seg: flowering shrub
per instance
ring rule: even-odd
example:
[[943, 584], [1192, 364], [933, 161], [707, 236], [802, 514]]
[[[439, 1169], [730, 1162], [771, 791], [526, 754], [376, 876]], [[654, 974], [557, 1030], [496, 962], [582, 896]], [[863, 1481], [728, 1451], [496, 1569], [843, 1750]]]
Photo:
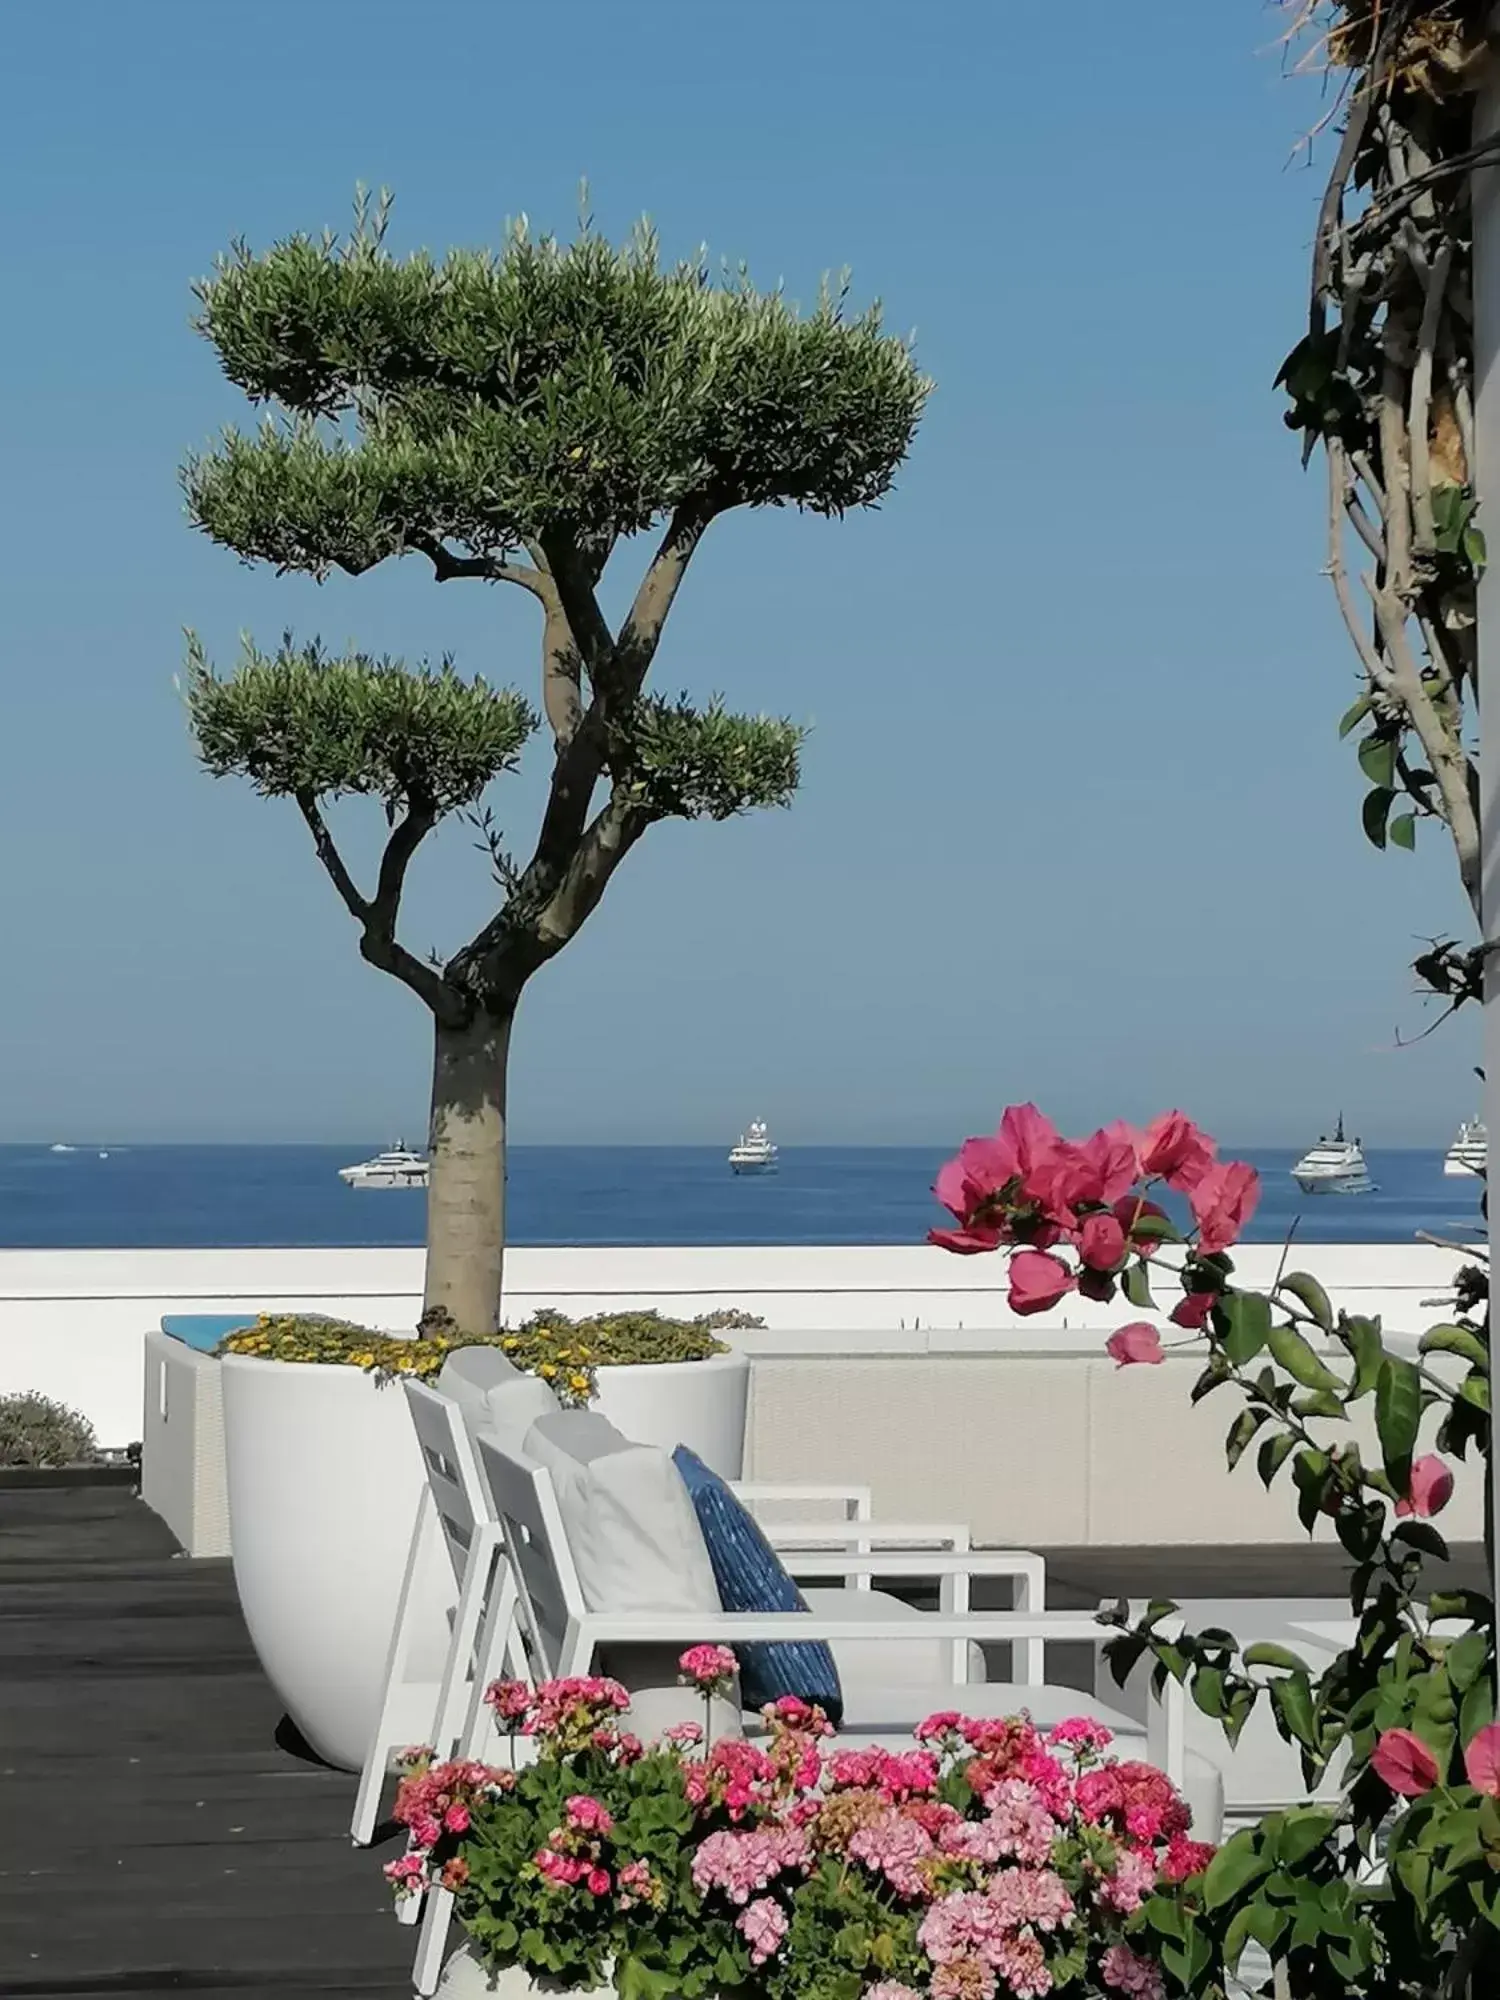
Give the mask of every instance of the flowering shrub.
[[66, 1466], [95, 1462], [101, 1457], [93, 1427], [87, 1418], [58, 1401], [34, 1391], [0, 1397], [0, 1466]]
[[599, 1365], [646, 1364], [705, 1358], [727, 1350], [717, 1331], [761, 1325], [752, 1315], [723, 1310], [688, 1320], [665, 1319], [654, 1311], [600, 1315], [575, 1321], [551, 1308], [540, 1310], [518, 1328], [464, 1333], [440, 1310], [423, 1318], [417, 1340], [384, 1333], [348, 1322], [311, 1315], [261, 1315], [256, 1322], [225, 1337], [215, 1351], [295, 1363], [331, 1363], [355, 1366], [385, 1381], [401, 1376], [434, 1379], [452, 1352], [477, 1345], [498, 1346], [516, 1366], [547, 1379], [565, 1404], [585, 1404], [596, 1392], [595, 1370]]
[[[1281, 1736], [1299, 1750], [1308, 1790], [1343, 1757], [1342, 1799], [1275, 1814], [1233, 1837], [1208, 1866], [1199, 1909], [1147, 1905], [1172, 1989], [1216, 2000], [1252, 1939], [1273, 1956], [1278, 1993], [1300, 2000], [1405, 2000], [1442, 1991], [1448, 2000], [1500, 1993], [1500, 1732], [1495, 1725], [1495, 1605], [1483, 1592], [1452, 1588], [1447, 1544], [1432, 1523], [1454, 1492], [1453, 1458], [1491, 1453], [1488, 1274], [1473, 1266], [1456, 1273], [1452, 1317], [1424, 1334], [1413, 1355], [1389, 1349], [1377, 1319], [1337, 1311], [1314, 1275], [1282, 1271], [1267, 1293], [1237, 1286], [1229, 1250], [1253, 1211], [1259, 1187], [1252, 1167], [1218, 1158], [1215, 1143], [1176, 1110], [1139, 1132], [1121, 1124], [1071, 1142], [1031, 1105], [1008, 1108], [994, 1136], [967, 1140], [933, 1189], [954, 1219], [931, 1239], [963, 1255], [1001, 1249], [1009, 1259], [1010, 1305], [1020, 1313], [1045, 1310], [1072, 1292], [1151, 1315], [1118, 1327], [1104, 1344], [1119, 1366], [1161, 1365], [1172, 1341], [1203, 1356], [1193, 1402], [1229, 1386], [1242, 1401], [1225, 1439], [1231, 1469], [1250, 1453], [1267, 1488], [1288, 1468], [1306, 1529], [1330, 1528], [1348, 1554], [1356, 1639], [1319, 1677], [1281, 1645], [1241, 1645], [1223, 1630], [1165, 1639], [1159, 1629], [1176, 1606], [1160, 1602], [1108, 1649], [1121, 1682], [1148, 1652], [1157, 1683], [1173, 1675], [1234, 1742], [1257, 1705], [1268, 1703]], [[1381, 1463], [1367, 1466], [1348, 1429], [1351, 1410], [1372, 1402]], [[1186, 1198], [1192, 1227], [1180, 1234], [1152, 1194], [1164, 1187]]]
[[[409, 1832], [408, 1852], [385, 1871], [400, 1896], [443, 1883], [482, 1961], [581, 1986], [613, 1981], [622, 1993], [698, 1996], [740, 1987], [769, 2000], [996, 2000], [1033, 2000], [1052, 1992], [1162, 1996], [1148, 1912], [1181, 1926], [1198, 1907], [1198, 1882], [1214, 1851], [1190, 1839], [1190, 1813], [1160, 1771], [1111, 1757], [1107, 1730], [1077, 1718], [1044, 1735], [1027, 1719], [968, 1719], [953, 1711], [928, 1717], [909, 1750], [837, 1749], [822, 1712], [789, 1698], [767, 1710], [765, 1740], [724, 1739], [709, 1748], [695, 1724], [648, 1748], [618, 1729], [624, 1690], [592, 1676], [540, 1685], [498, 1682], [487, 1697], [503, 1728], [532, 1742], [535, 1760], [502, 1771], [411, 1756], [395, 1810]], [[728, 1649], [702, 1646], [683, 1655], [683, 1677], [710, 1694], [736, 1671]]]

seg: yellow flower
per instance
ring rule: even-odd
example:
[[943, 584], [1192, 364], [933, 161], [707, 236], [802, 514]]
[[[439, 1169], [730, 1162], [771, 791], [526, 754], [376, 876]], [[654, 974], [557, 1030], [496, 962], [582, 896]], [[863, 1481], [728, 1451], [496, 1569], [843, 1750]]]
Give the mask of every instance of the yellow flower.
[[539, 1374], [547, 1378], [555, 1376], [558, 1372], [556, 1366], [550, 1362], [542, 1362], [538, 1369]]
[[590, 1386], [588, 1375], [582, 1373], [574, 1373], [570, 1378], [570, 1386], [574, 1391], [582, 1393], [587, 1391]]

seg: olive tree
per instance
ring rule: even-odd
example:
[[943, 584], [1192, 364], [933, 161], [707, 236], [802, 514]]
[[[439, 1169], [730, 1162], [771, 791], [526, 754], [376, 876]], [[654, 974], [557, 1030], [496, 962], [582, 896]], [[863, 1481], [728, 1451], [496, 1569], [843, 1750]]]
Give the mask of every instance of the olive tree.
[[[206, 766], [296, 803], [369, 962], [403, 982], [431, 1012], [435, 1034], [426, 1302], [475, 1330], [498, 1317], [503, 1259], [506, 1066], [514, 1016], [526, 982], [576, 935], [624, 858], [655, 821], [715, 818], [788, 802], [797, 784], [800, 731], [789, 722], [663, 696], [645, 685], [672, 606], [703, 536], [719, 517], [741, 507], [788, 506], [831, 517], [880, 500], [908, 449], [928, 390], [908, 345], [828, 288], [808, 313], [736, 276], [716, 280], [703, 259], [667, 267], [647, 226], [617, 249], [586, 224], [567, 245], [513, 226], [499, 249], [397, 258], [386, 248], [386, 201], [345, 238], [293, 236], [258, 254], [238, 243], [198, 288], [199, 324], [229, 379], [266, 412], [253, 432], [231, 431], [183, 471], [191, 520], [241, 558], [321, 578], [412, 555], [439, 581], [511, 586], [535, 599], [540, 629], [540, 702], [438, 669], [286, 640], [273, 655], [253, 647], [221, 678], [192, 643], [188, 687], [190, 718]], [[403, 884], [416, 849], [445, 815], [471, 810], [490, 826], [482, 796], [544, 725], [551, 775], [530, 856], [493, 851], [502, 892], [491, 918], [445, 962], [426, 961], [398, 940]], [[390, 827], [373, 887], [360, 887], [334, 839], [326, 803], [348, 793], [380, 799]], [[623, 618], [611, 623], [600, 603], [606, 565], [639, 537], [649, 537]]]

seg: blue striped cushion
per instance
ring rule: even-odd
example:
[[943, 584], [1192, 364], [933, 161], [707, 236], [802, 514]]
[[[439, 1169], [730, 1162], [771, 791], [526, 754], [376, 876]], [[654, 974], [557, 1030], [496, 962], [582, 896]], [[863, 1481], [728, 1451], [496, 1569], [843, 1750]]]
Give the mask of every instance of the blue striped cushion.
[[[686, 1446], [678, 1446], [672, 1457], [695, 1507], [724, 1611], [808, 1611], [805, 1600], [755, 1520], [729, 1487]], [[795, 1696], [821, 1707], [835, 1725], [842, 1718], [843, 1702], [837, 1670], [830, 1648], [821, 1641], [740, 1642], [734, 1649], [739, 1659], [742, 1698], [747, 1708], [759, 1709], [784, 1696]]]

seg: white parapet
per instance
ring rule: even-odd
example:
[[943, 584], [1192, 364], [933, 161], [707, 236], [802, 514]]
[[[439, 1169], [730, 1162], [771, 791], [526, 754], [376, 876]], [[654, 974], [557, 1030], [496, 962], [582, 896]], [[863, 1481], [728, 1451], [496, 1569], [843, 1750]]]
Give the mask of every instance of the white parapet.
[[[1220, 1441], [1235, 1408], [1228, 1389], [1191, 1408], [1192, 1360], [1118, 1370], [1102, 1354], [1104, 1336], [1136, 1311], [1078, 1301], [1038, 1318], [1018, 1319], [1005, 1306], [1000, 1259], [959, 1259], [927, 1247], [516, 1248], [508, 1259], [507, 1318], [548, 1303], [572, 1312], [647, 1305], [683, 1315], [734, 1306], [763, 1317], [766, 1329], [743, 1337], [754, 1363], [747, 1470], [760, 1479], [850, 1479], [874, 1486], [882, 1515], [967, 1520], [982, 1540], [1013, 1544], [1258, 1542], [1300, 1538], [1289, 1487], [1265, 1497], [1249, 1463], [1227, 1479]], [[418, 1312], [422, 1252], [412, 1249], [0, 1252], [0, 1393], [35, 1388], [80, 1408], [112, 1447], [144, 1437], [145, 1337], [165, 1313], [309, 1309], [394, 1328], [411, 1328]], [[1307, 1246], [1299, 1255], [1347, 1310], [1380, 1315], [1387, 1327], [1412, 1336], [1441, 1315], [1436, 1304], [1460, 1259], [1430, 1246]], [[1278, 1246], [1249, 1246], [1239, 1256], [1245, 1283], [1269, 1283], [1281, 1254]], [[1459, 1535], [1478, 1534], [1477, 1504], [1464, 1481], [1444, 1523]]]

